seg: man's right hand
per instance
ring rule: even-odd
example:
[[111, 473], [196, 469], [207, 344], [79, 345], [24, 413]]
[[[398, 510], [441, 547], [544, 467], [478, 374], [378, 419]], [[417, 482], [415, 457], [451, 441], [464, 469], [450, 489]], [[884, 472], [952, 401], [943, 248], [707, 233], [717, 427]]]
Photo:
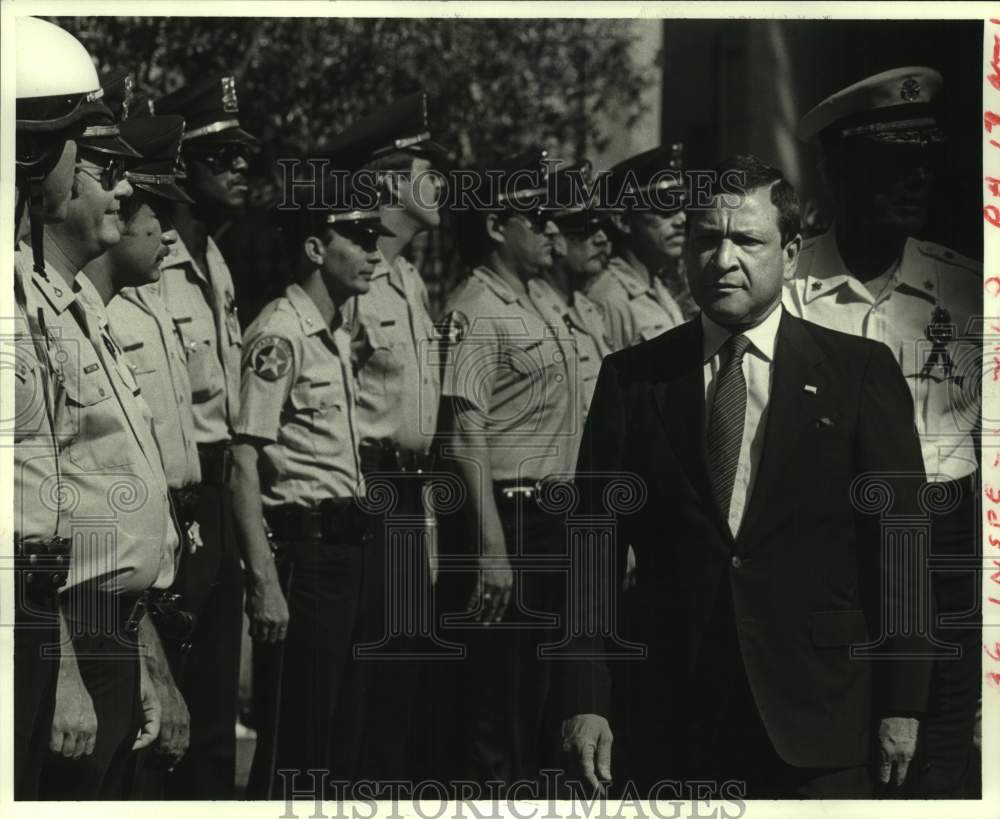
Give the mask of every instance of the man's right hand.
[[276, 575], [259, 582], [251, 582], [247, 591], [246, 611], [250, 621], [249, 633], [252, 638], [263, 643], [276, 643], [284, 640], [287, 632], [289, 613], [287, 604]]
[[480, 556], [480, 575], [467, 603], [467, 611], [472, 612], [480, 611], [480, 620], [487, 625], [501, 621], [509, 604], [513, 585], [513, 573], [505, 548], [502, 552], [498, 550], [492, 553], [485, 553]]
[[71, 651], [61, 656], [57, 685], [55, 706], [49, 747], [54, 752], [73, 759], [92, 754], [95, 746], [98, 727], [97, 718], [91, 697], [80, 675], [75, 657]]
[[584, 778], [595, 790], [600, 790], [603, 783], [611, 783], [611, 752], [613, 737], [607, 718], [594, 714], [578, 714], [562, 722], [562, 749], [567, 758], [569, 774]]

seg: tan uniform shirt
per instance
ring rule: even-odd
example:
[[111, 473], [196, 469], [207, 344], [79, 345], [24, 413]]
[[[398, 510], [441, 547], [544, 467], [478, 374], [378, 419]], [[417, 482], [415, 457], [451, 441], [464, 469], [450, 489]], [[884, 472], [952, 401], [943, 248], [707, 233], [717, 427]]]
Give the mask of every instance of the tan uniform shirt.
[[213, 240], [209, 237], [206, 252], [207, 270], [201, 271], [181, 239], [172, 245], [161, 266], [161, 282], [144, 286], [162, 297], [179, 331], [186, 351], [187, 365], [192, 393], [192, 406], [197, 444], [222, 442], [230, 439], [232, 426], [239, 412], [240, 370], [242, 339], [236, 311], [232, 278], [227, 265]]
[[493, 481], [519, 480], [534, 481], [555, 474], [565, 476], [574, 469], [582, 426], [572, 398], [575, 358], [565, 330], [546, 321], [527, 297], [516, 293], [494, 273], [484, 267], [477, 267], [449, 299], [442, 395], [464, 400], [474, 410], [462, 417], [476, 427], [471, 432], [484, 434], [489, 451]]
[[[58, 447], [53, 433], [52, 418], [55, 383], [53, 377], [55, 348], [45, 340], [35, 317], [29, 322], [25, 306], [15, 304], [13, 385], [14, 395], [13, 441], [14, 471], [13, 477], [14, 509], [13, 525], [15, 536], [26, 542], [48, 541], [60, 534], [59, 508], [53, 492], [53, 482], [58, 474]], [[18, 264], [15, 276], [30, 275], [31, 264], [29, 260], [23, 272]], [[25, 289], [34, 288], [30, 277], [22, 280]]]
[[535, 278], [528, 282], [529, 296], [540, 313], [552, 323], [565, 327], [569, 334], [569, 341], [575, 348], [578, 417], [584, 422], [590, 406], [603, 357], [611, 351], [611, 343], [605, 328], [600, 308], [583, 294], [578, 292], [573, 294], [573, 303], [568, 305], [552, 285], [542, 278]]
[[651, 339], [684, 322], [682, 311], [662, 281], [653, 276], [652, 286], [647, 286], [638, 272], [620, 257], [612, 257], [606, 270], [591, 283], [586, 294], [605, 308], [605, 319], [612, 338], [618, 348], [629, 346]]
[[143, 396], [153, 413], [154, 428], [168, 484], [173, 490], [199, 483], [201, 476], [191, 403], [191, 388], [185, 361], [185, 351], [175, 324], [159, 296], [148, 288], [126, 288], [110, 301], [107, 307], [112, 333], [126, 356]]
[[311, 297], [298, 285], [294, 283], [285, 289], [285, 295], [268, 304], [247, 330], [241, 394], [241, 410], [234, 432], [266, 443], [262, 449], [262, 498], [265, 509], [287, 504], [313, 508], [326, 499], [364, 495], [359, 459], [354, 387], [349, 335], [341, 326], [331, 332]]
[[[883, 342], [894, 353], [914, 397], [917, 430], [921, 440], [925, 468], [932, 482], [960, 478], [976, 470], [971, 433], [979, 416], [978, 381], [981, 377], [979, 329], [967, 334], [970, 320], [981, 313], [981, 265], [937, 244], [909, 239], [881, 294], [877, 298], [847, 270], [837, 246], [834, 229], [804, 243], [794, 280], [785, 289], [783, 304], [790, 313], [823, 326]], [[953, 335], [935, 353], [935, 343], [927, 338], [927, 327], [935, 321], [935, 314]]]
[[166, 588], [173, 582], [178, 539], [167, 495], [167, 487], [152, 430], [152, 418], [121, 352], [112, 339], [101, 299], [85, 276], [79, 273], [72, 288], [51, 268], [47, 278], [30, 272], [30, 252], [17, 258], [25, 281], [28, 313], [38, 317], [53, 364], [53, 426], [59, 446], [59, 474], [63, 488], [63, 503], [56, 505], [56, 483], [50, 476], [46, 484], [26, 493], [22, 487], [22, 502], [26, 508], [37, 502], [55, 505], [59, 516], [59, 535], [72, 540], [71, 565], [67, 587], [99, 577], [104, 590], [135, 592], [151, 587]]
[[344, 325], [350, 334], [358, 369], [358, 423], [361, 440], [392, 440], [404, 451], [427, 452], [436, 429], [440, 392], [439, 369], [433, 356], [436, 332], [431, 319], [426, 288], [416, 268], [400, 256], [390, 265], [383, 257], [374, 272], [370, 290], [349, 301], [344, 310]]

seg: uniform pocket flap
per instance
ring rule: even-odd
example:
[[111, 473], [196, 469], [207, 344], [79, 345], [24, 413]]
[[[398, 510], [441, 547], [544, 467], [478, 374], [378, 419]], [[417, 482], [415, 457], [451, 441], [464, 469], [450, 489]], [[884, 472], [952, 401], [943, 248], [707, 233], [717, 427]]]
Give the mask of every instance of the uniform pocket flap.
[[396, 339], [393, 333], [387, 331], [382, 327], [365, 324], [365, 336], [370, 347], [374, 349], [386, 349], [390, 348], [396, 343]]
[[511, 367], [516, 371], [525, 376], [536, 376], [553, 364], [561, 362], [562, 355], [555, 341], [527, 340], [522, 344], [511, 344], [506, 352]]
[[342, 410], [342, 403], [329, 381], [318, 384], [313, 382], [302, 382], [294, 385], [290, 393], [289, 399], [294, 409], [321, 412], [331, 408]]
[[856, 643], [862, 643], [868, 641], [868, 633], [866, 620], [863, 610], [836, 610], [830, 611], [813, 612], [810, 617], [812, 642], [815, 646], [820, 647], [846, 646]]
[[64, 386], [68, 400], [72, 403], [79, 406], [91, 406], [109, 399], [112, 394], [112, 389], [103, 370], [100, 365], [95, 363], [95, 369], [88, 373], [86, 368], [81, 365], [81, 372], [74, 377], [67, 375]]
[[643, 340], [651, 340], [661, 335], [669, 329], [666, 324], [657, 324], [643, 327], [639, 330], [639, 334]]

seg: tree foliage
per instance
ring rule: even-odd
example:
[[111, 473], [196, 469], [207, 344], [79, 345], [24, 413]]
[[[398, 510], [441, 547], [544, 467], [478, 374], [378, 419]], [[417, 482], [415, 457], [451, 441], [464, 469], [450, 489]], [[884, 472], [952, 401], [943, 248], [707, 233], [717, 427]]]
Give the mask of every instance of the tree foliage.
[[137, 17], [81, 17], [55, 19], [81, 39], [102, 68], [121, 65], [134, 71], [139, 87], [156, 96], [213, 71], [237, 74], [243, 124], [261, 138], [273, 156], [301, 155], [320, 147], [347, 124], [384, 103], [421, 88], [428, 92], [434, 137], [451, 149], [459, 163], [472, 163], [516, 151], [539, 141], [570, 160], [589, 149], [602, 150], [609, 138], [601, 123], [613, 122], [615, 128], [629, 128], [642, 113], [641, 94], [654, 79], [647, 67], [637, 65], [629, 49], [635, 36], [628, 20], [285, 18]]
[[[572, 162], [589, 151], [605, 149], [610, 135], [605, 129], [629, 129], [643, 113], [642, 93], [655, 81], [655, 69], [635, 62], [631, 47], [636, 36], [630, 20], [172, 17], [59, 17], [52, 20], [77, 35], [102, 69], [125, 67], [134, 73], [138, 88], [155, 98], [206, 75], [229, 72], [237, 76], [241, 125], [260, 139], [261, 154], [251, 164], [251, 209], [219, 239], [235, 276], [241, 316], [248, 320], [276, 293], [287, 261], [267, 224], [268, 207], [276, 195], [275, 160], [314, 153], [356, 119], [397, 98], [421, 89], [428, 93], [432, 135], [451, 152], [458, 165], [472, 165], [517, 152], [535, 143], [547, 147], [553, 157]], [[450, 282], [463, 274], [448, 228], [421, 235], [407, 252], [426, 279], [434, 307], [439, 310]]]

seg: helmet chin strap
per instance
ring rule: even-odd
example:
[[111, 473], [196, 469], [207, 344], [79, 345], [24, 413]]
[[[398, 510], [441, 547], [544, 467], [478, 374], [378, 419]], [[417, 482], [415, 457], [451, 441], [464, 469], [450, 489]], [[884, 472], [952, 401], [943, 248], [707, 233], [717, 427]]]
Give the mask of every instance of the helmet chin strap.
[[44, 232], [44, 201], [43, 186], [44, 176], [36, 173], [31, 173], [28, 178], [28, 205], [30, 224], [34, 271], [40, 275], [46, 278], [46, 270], [43, 252]]

